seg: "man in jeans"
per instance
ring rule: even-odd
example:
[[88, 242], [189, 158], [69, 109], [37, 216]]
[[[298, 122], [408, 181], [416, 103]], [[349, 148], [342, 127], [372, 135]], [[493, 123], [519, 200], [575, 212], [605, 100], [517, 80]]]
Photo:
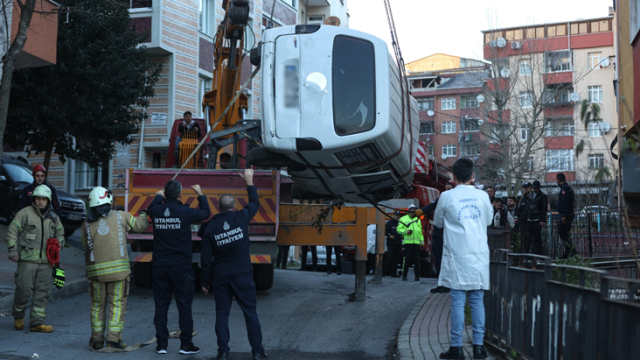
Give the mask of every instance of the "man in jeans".
[[473, 345], [474, 359], [483, 359], [487, 356], [483, 344], [485, 321], [485, 314], [483, 300], [484, 290], [489, 290], [489, 251], [486, 230], [493, 218], [493, 209], [488, 195], [471, 185], [473, 174], [473, 162], [466, 158], [460, 158], [453, 164], [453, 172], [455, 188], [441, 194], [434, 216], [434, 225], [444, 229], [444, 243], [441, 273], [438, 278], [438, 285], [450, 288], [451, 300], [451, 348], [440, 355], [440, 359], [465, 359], [462, 344], [462, 334], [464, 327], [464, 308], [467, 292], [472, 313]]

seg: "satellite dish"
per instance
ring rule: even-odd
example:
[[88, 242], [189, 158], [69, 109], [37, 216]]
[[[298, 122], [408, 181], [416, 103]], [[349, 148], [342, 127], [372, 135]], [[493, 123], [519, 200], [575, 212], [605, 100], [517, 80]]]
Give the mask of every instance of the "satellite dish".
[[441, 157], [444, 161], [445, 160], [447, 159], [447, 155], [443, 154], [442, 153]]
[[570, 96], [570, 100], [574, 102], [575, 102], [579, 101], [580, 97], [578, 93], [571, 93]]
[[499, 38], [497, 41], [497, 46], [501, 48], [505, 47], [507, 43], [506, 39], [502, 38]]
[[428, 110], [427, 114], [429, 115], [427, 116], [434, 116], [434, 111], [432, 110]]
[[505, 68], [501, 70], [500, 73], [502, 77], [507, 78], [510, 76], [510, 70], [507, 68]]
[[495, 48], [497, 46], [497, 42], [494, 40], [493, 40], [489, 42], [489, 46]]
[[609, 123], [605, 122], [601, 124], [602, 131], [605, 133], [608, 133], [611, 129], [611, 125]]
[[483, 95], [478, 95], [477, 97], [477, 101], [480, 103], [484, 102], [485, 98]]
[[600, 61], [600, 65], [601, 67], [605, 67], [605, 68], [609, 66], [610, 65], [610, 61], [609, 58], [604, 58], [604, 59]]
[[478, 125], [483, 125], [484, 121], [482, 119], [478, 119], [477, 121]]

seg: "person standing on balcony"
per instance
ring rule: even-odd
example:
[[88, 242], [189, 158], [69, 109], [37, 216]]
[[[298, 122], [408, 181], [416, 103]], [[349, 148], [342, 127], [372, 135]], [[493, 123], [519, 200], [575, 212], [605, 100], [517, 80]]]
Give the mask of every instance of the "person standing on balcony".
[[448, 351], [440, 354], [440, 359], [465, 359], [462, 344], [462, 334], [464, 327], [464, 310], [467, 294], [472, 312], [473, 359], [484, 359], [487, 355], [483, 345], [485, 326], [485, 313], [483, 299], [484, 291], [489, 289], [489, 252], [487, 230], [493, 219], [493, 208], [488, 196], [471, 185], [473, 174], [473, 161], [462, 157], [455, 162], [452, 169], [456, 188], [441, 195], [434, 216], [434, 225], [444, 229], [444, 241], [442, 265], [442, 271], [438, 278], [438, 286], [450, 287], [451, 301], [451, 345]]
[[573, 189], [566, 181], [566, 177], [564, 173], [558, 173], [556, 176], [557, 183], [560, 188], [560, 191], [558, 195], [557, 210], [560, 217], [560, 221], [558, 225], [558, 234], [565, 246], [565, 250], [561, 258], [565, 259], [570, 256], [577, 255], [577, 253], [570, 237], [571, 225], [574, 218], [574, 211], [575, 195]]

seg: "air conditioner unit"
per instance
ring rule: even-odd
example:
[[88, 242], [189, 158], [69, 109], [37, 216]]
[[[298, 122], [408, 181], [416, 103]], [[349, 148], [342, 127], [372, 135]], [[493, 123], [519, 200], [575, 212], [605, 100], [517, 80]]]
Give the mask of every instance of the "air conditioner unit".
[[514, 49], [520, 49], [522, 45], [520, 42], [512, 42], [511, 44], [511, 48]]

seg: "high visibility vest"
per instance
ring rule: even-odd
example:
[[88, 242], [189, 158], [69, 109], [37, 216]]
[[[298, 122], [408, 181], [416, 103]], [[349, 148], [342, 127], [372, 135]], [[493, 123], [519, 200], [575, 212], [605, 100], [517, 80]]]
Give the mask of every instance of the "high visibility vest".
[[[420, 244], [424, 242], [424, 239], [422, 231], [422, 225], [421, 221], [418, 217], [414, 218], [407, 214], [401, 218], [398, 223], [397, 230], [399, 234], [403, 235], [404, 239], [404, 244]], [[413, 231], [411, 235], [407, 235], [408, 231], [409, 230]]]

